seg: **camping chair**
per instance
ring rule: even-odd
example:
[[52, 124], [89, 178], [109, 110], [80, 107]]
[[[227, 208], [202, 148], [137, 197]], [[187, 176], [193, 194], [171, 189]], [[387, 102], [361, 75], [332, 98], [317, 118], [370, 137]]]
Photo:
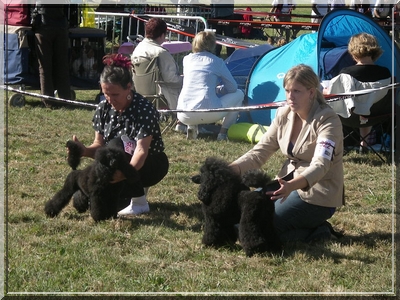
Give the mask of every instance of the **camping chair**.
[[[133, 62], [134, 72], [133, 79], [136, 92], [140, 94], [146, 98], [153, 103], [157, 110], [168, 107], [168, 103], [165, 97], [161, 93], [159, 84], [163, 82], [161, 76], [158, 66], [158, 57], [139, 57]], [[168, 124], [166, 128], [164, 128], [163, 132], [168, 128], [172, 127], [176, 123], [176, 119], [173, 115], [171, 120]], [[169, 115], [165, 114], [160, 115], [160, 120], [164, 121], [168, 120]]]
[[[356, 145], [360, 145], [361, 140], [365, 143], [367, 149], [377, 155], [382, 162], [389, 162], [392, 153], [391, 145], [384, 142], [384, 136], [390, 135], [393, 136], [393, 132], [391, 132], [391, 127], [392, 123], [391, 121], [392, 117], [395, 112], [392, 112], [392, 95], [390, 90], [387, 95], [381, 100], [372, 105], [370, 110], [371, 114], [364, 117], [369, 120], [364, 124], [360, 124], [360, 115], [354, 114], [354, 113], [348, 118], [340, 117], [343, 127], [344, 137], [344, 141], [350, 137], [355, 141]], [[376, 134], [377, 143], [381, 142], [381, 146], [379, 150], [376, 150], [373, 146], [370, 139], [372, 134]], [[359, 128], [368, 127], [372, 126], [371, 132], [366, 136], [362, 137], [359, 132]], [[385, 153], [386, 159], [382, 157], [381, 153]]]

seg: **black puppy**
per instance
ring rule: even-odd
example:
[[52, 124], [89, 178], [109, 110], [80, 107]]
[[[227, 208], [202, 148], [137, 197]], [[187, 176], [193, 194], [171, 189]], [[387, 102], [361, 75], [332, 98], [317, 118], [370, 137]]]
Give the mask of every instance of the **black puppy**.
[[239, 223], [240, 217], [240, 211], [238, 205], [238, 195], [243, 190], [249, 190], [249, 188], [242, 184], [241, 176], [233, 172], [226, 161], [213, 157], [208, 157], [200, 169], [200, 174], [192, 177], [192, 181], [197, 184], [200, 184], [197, 196], [202, 203], [202, 210], [204, 218], [204, 228], [203, 232], [202, 243], [208, 246], [212, 246], [217, 247], [234, 244], [237, 239], [237, 235], [235, 225]]
[[[45, 205], [45, 212], [48, 217], [56, 217], [69, 202], [73, 195], [73, 205], [79, 212], [83, 212], [90, 208], [90, 214], [95, 221], [105, 220], [117, 216], [118, 211], [129, 204], [131, 189], [140, 178], [135, 168], [129, 164], [129, 160], [127, 155], [121, 148], [119, 144], [110, 143], [107, 147], [100, 148], [96, 151], [95, 158], [92, 164], [81, 170], [75, 170], [80, 162], [81, 153], [76, 143], [72, 141], [68, 141], [67, 146], [69, 150], [68, 162], [73, 170], [68, 175], [61, 190], [56, 193]], [[116, 170], [120, 170], [127, 179], [117, 183], [110, 183]]]
[[241, 216], [239, 226], [239, 240], [241, 245], [247, 256], [251, 257], [255, 254], [259, 254], [267, 252], [278, 252], [282, 250], [282, 245], [277, 235], [274, 230], [273, 220], [274, 214], [274, 202], [264, 193], [277, 190], [280, 186], [277, 180], [272, 181], [262, 170], [252, 170], [245, 173], [242, 178], [245, 185], [251, 187], [256, 187], [257, 189], [253, 191], [242, 191], [239, 196], [238, 201], [241, 212]]

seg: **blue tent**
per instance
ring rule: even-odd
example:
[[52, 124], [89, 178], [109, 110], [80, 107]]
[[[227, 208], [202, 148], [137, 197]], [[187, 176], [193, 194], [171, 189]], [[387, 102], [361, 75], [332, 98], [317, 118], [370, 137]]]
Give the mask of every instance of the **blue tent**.
[[[246, 97], [247, 105], [255, 105], [283, 101], [285, 98], [285, 92], [282, 86], [283, 82], [283, 78], [287, 70], [293, 66], [302, 63], [308, 64], [317, 70], [317, 49], [316, 44], [317, 38], [317, 33], [303, 34], [291, 42], [278, 48], [273, 48], [260, 57], [251, 70], [246, 88]], [[270, 109], [268, 110], [259, 110], [240, 113], [239, 122], [245, 122], [256, 123], [269, 126], [275, 115], [276, 109]]]
[[[400, 51], [389, 35], [376, 23], [371, 19], [356, 11], [348, 9], [338, 9], [330, 12], [322, 20], [318, 32], [303, 34], [291, 42], [281, 47], [269, 50], [257, 60], [250, 72], [245, 91], [247, 105], [254, 105], [285, 101], [285, 92], [282, 86], [285, 73], [292, 67], [301, 63], [311, 66], [322, 80], [332, 78], [345, 66], [355, 64], [347, 52], [347, 45], [351, 36], [358, 33], [365, 32], [372, 34], [377, 37], [379, 42], [385, 52], [376, 63], [387, 67], [397, 79], [400, 75]], [[241, 112], [238, 122], [258, 123], [264, 125], [269, 125], [275, 116], [276, 109], [266, 109]]]
[[249, 74], [253, 65], [259, 57], [274, 47], [269, 44], [263, 44], [258, 46], [249, 48], [240, 48], [235, 50], [229, 57], [225, 59], [225, 64], [226, 62], [228, 68], [233, 76], [243, 76]]
[[255, 47], [245, 48], [241, 48], [237, 49], [227, 58], [225, 60], [226, 65], [237, 82], [239, 87], [244, 90], [248, 76], [254, 64], [258, 59], [262, 55], [274, 47], [269, 44], [263, 44]]

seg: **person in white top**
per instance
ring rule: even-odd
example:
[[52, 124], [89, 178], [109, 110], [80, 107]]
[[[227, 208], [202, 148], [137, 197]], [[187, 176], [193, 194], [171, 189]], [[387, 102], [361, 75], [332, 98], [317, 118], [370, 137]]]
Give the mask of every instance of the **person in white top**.
[[[192, 44], [192, 52], [183, 58], [183, 87], [178, 99], [178, 110], [214, 109], [221, 108], [237, 107], [241, 105], [244, 98], [244, 93], [239, 89], [235, 80], [223, 60], [214, 54], [216, 43], [216, 38], [214, 33], [210, 31], [200, 31], [194, 38]], [[219, 112], [177, 112], [177, 119], [184, 124], [188, 125], [187, 134], [187, 139], [197, 139], [198, 125], [214, 123], [223, 119], [222, 125], [217, 140], [226, 140], [228, 127], [235, 123], [238, 115], [238, 111], [223, 111]]]

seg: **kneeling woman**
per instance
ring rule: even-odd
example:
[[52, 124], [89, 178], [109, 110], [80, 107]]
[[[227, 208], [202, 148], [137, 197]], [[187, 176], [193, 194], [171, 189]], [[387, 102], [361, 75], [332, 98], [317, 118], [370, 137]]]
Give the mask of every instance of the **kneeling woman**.
[[[101, 88], [105, 98], [97, 107], [93, 119], [93, 127], [95, 131], [94, 143], [86, 147], [78, 141], [77, 137], [73, 135], [73, 140], [80, 144], [82, 151], [82, 156], [93, 157], [97, 149], [108, 144], [112, 139], [121, 139], [126, 152], [131, 155], [130, 164], [139, 172], [142, 182], [135, 187], [135, 194], [129, 206], [119, 212], [118, 215], [136, 215], [149, 212], [149, 206], [145, 194], [145, 190], [161, 181], [168, 172], [169, 162], [164, 150], [164, 146], [158, 121], [158, 113], [152, 104], [146, 99], [132, 90], [133, 83], [132, 78], [132, 67], [130, 59], [118, 54], [106, 56], [104, 60], [105, 66], [100, 77]], [[114, 181], [118, 182], [124, 179], [121, 172], [117, 172], [114, 176]]]
[[319, 90], [319, 78], [309, 66], [299, 65], [289, 69], [284, 78], [283, 83], [286, 94], [287, 106], [279, 108], [271, 125], [257, 145], [252, 149], [232, 163], [231, 167], [237, 172], [242, 174], [248, 170], [259, 168], [276, 152], [280, 151], [287, 157], [278, 175], [280, 188], [274, 192], [269, 193], [272, 201], [275, 201], [275, 212], [274, 221], [275, 229], [282, 242], [299, 241], [311, 241], [321, 239], [327, 239], [331, 238], [332, 228], [327, 221], [343, 203], [344, 180], [343, 169], [343, 138], [341, 121], [338, 116], [326, 102], [322, 94]]

